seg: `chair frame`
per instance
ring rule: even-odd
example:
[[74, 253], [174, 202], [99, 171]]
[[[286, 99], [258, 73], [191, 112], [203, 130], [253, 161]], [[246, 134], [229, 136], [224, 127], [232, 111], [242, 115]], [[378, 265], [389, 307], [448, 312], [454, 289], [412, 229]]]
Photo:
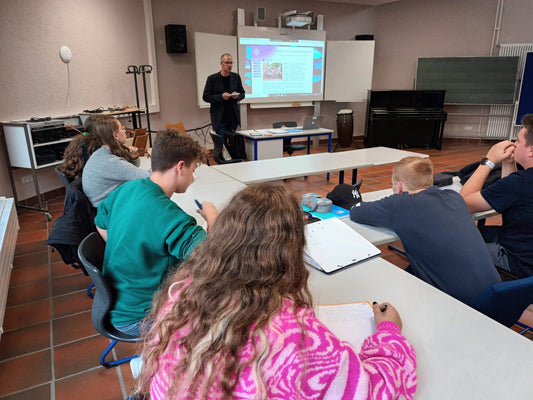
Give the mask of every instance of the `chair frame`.
[[113, 361], [106, 361], [106, 357], [111, 352], [118, 341], [133, 343], [138, 341], [139, 337], [123, 333], [115, 329], [110, 321], [109, 315], [113, 301], [113, 293], [102, 274], [102, 270], [105, 248], [105, 243], [98, 233], [94, 232], [83, 239], [78, 248], [78, 257], [96, 286], [96, 291], [94, 297], [91, 314], [92, 323], [96, 330], [103, 336], [111, 340], [109, 346], [105, 349], [100, 358], [100, 364], [107, 369], [126, 363], [140, 355], [135, 355]]
[[[292, 138], [283, 138], [283, 152], [288, 153], [290, 157], [295, 151], [303, 150], [307, 148], [307, 145], [291, 144]], [[278, 129], [284, 127], [290, 128], [291, 127], [296, 127], [297, 125], [296, 121], [279, 121], [273, 123], [273, 128]]]
[[71, 179], [60, 170], [59, 171], [59, 166], [56, 166], [54, 169], [56, 173], [65, 187], [65, 188], [69, 188], [68, 187], [73, 180]]

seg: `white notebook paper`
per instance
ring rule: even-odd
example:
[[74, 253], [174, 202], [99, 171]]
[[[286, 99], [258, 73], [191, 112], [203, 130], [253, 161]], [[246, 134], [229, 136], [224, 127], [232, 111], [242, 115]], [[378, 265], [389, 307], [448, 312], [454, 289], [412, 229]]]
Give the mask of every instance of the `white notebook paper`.
[[327, 273], [330, 273], [340, 269], [357, 263], [378, 255], [381, 253], [379, 249], [343, 222], [337, 218], [332, 218], [308, 224], [305, 228], [307, 245], [305, 251], [305, 261], [312, 266]]
[[331, 305], [322, 305], [315, 307], [315, 311], [317, 318], [333, 332], [339, 339], [349, 342], [358, 353], [361, 349], [362, 344], [367, 337], [376, 332], [376, 328], [372, 306], [367, 302], [360, 302], [356, 303], [351, 303]]

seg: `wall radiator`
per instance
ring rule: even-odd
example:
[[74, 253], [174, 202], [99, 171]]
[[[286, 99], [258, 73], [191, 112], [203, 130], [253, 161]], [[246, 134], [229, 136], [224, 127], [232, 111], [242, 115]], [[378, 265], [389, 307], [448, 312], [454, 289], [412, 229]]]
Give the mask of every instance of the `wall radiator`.
[[11, 272], [12, 268], [19, 226], [16, 210], [13, 199], [0, 198], [0, 338], [3, 332], [3, 325]]
[[[488, 118], [487, 133], [487, 138], [501, 140], [506, 139], [513, 140], [517, 138], [517, 134], [521, 127], [514, 125], [516, 103], [512, 105], [496, 105], [490, 107], [490, 115], [502, 115], [502, 117], [492, 116]], [[519, 60], [517, 78], [517, 86], [516, 96], [518, 96], [522, 78], [527, 52], [533, 52], [533, 44], [526, 43], [520, 44], [499, 44], [499, 56], [518, 56]]]

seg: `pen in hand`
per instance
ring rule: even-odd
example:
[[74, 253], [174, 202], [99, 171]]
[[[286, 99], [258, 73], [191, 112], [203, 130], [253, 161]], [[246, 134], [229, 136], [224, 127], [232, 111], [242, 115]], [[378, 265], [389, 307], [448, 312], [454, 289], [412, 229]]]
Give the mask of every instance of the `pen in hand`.
[[196, 204], [200, 210], [203, 209], [202, 204], [196, 199], [194, 200]]

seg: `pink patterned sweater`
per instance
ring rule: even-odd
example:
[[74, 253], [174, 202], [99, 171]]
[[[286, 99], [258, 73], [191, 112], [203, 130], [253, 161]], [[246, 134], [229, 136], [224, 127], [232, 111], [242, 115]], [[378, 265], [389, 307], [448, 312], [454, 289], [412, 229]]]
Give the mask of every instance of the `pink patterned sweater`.
[[[293, 314], [290, 300], [286, 300], [280, 313], [274, 317], [266, 333], [270, 346], [270, 351], [261, 368], [262, 377], [266, 385], [266, 399], [329, 399], [333, 400], [356, 399], [413, 399], [417, 384], [415, 351], [411, 345], [400, 333], [398, 326], [391, 322], [383, 322], [378, 325], [376, 332], [365, 340], [358, 356], [349, 344], [341, 341], [315, 317], [312, 309], [303, 309], [298, 312], [305, 328], [304, 346], [299, 350], [299, 341], [304, 333]], [[179, 358], [179, 348], [173, 347], [173, 352], [164, 354], [159, 360], [160, 367], [151, 383], [151, 391], [152, 399], [166, 399], [166, 391], [170, 385], [168, 373], [170, 365], [176, 363]], [[233, 399], [254, 399], [257, 394], [257, 387], [253, 377], [252, 367], [248, 367], [243, 372], [233, 394]], [[251, 340], [241, 352], [241, 358], [246, 361], [251, 355]], [[209, 399], [220, 399], [220, 393], [214, 388], [209, 395]]]

